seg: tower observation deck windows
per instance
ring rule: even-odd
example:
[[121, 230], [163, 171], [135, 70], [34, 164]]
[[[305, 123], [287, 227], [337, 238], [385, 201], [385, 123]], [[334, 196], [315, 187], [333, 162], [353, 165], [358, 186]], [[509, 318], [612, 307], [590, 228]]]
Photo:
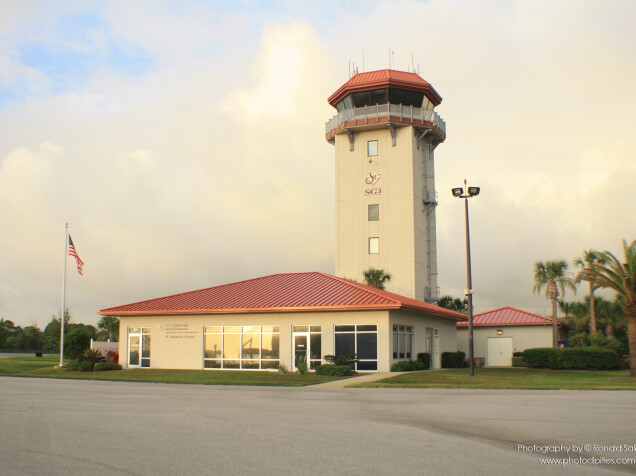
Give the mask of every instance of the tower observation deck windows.
[[368, 91], [356, 92], [348, 95], [336, 105], [337, 110], [341, 112], [346, 109], [358, 108], [369, 106], [374, 106], [377, 104], [401, 104], [405, 106], [422, 107], [425, 101], [424, 107], [428, 107], [429, 101], [425, 97], [423, 92], [412, 91], [394, 88], [384, 88]]

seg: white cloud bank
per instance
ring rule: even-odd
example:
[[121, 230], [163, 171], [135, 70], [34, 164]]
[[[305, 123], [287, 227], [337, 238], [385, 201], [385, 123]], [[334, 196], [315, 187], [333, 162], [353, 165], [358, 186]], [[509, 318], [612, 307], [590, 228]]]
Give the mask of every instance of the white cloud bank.
[[[24, 325], [36, 322], [43, 326], [60, 306], [64, 227], [68, 220], [78, 251], [86, 263], [86, 277], [80, 278], [69, 265], [68, 302], [79, 321], [97, 322], [96, 310], [119, 304], [279, 272], [316, 270], [334, 272], [334, 149], [324, 141], [324, 123], [334, 112], [325, 99], [347, 79], [347, 64], [353, 59], [361, 70], [363, 48], [366, 70], [385, 68], [392, 48], [396, 69], [410, 67], [412, 58], [445, 99], [438, 111], [448, 121], [448, 140], [437, 149], [439, 273], [442, 293], [458, 295], [465, 286], [463, 207], [448, 191], [465, 179], [482, 187], [482, 194], [470, 202], [476, 311], [511, 305], [534, 311], [549, 310], [544, 298], [531, 295], [533, 261], [558, 258], [571, 259], [589, 247], [619, 251], [621, 238], [633, 239], [636, 222], [632, 189], [636, 175], [632, 85], [636, 79], [633, 58], [634, 32], [625, 19], [634, 17], [634, 4], [617, 2], [611, 10], [595, 2], [568, 3], [365, 2], [365, 9], [336, 5], [327, 16], [318, 6], [289, 4], [280, 21], [269, 22], [267, 12], [242, 8], [217, 11], [211, 5], [158, 3], [151, 12], [132, 2], [111, 3], [92, 13], [105, 23], [85, 41], [99, 50], [110, 42], [142, 48], [154, 62], [144, 74], [130, 75], [108, 68], [94, 72], [81, 86], [54, 93], [36, 93], [0, 108], [0, 248], [0, 315]], [[46, 92], [50, 79], [40, 71], [15, 68], [17, 44], [45, 36], [40, 29], [55, 22], [53, 12], [20, 9], [10, 22], [0, 22], [0, 77], [12, 82], [11, 68]]]

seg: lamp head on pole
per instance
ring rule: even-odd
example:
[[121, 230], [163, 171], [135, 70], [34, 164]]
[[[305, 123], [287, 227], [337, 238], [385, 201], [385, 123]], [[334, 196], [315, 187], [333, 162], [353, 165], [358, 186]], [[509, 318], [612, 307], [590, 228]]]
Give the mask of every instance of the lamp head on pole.
[[463, 194], [463, 188], [459, 187], [461, 188], [454, 188], [452, 189], [452, 193], [454, 197], [461, 197]]
[[468, 194], [470, 197], [479, 195], [480, 191], [480, 187], [468, 187]]

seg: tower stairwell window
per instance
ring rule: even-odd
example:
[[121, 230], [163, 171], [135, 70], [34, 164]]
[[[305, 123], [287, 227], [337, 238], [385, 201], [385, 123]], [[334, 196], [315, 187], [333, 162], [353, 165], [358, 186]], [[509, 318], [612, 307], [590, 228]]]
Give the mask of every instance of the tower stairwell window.
[[378, 221], [379, 219], [379, 204], [369, 204], [368, 207], [368, 221]]
[[373, 157], [378, 155], [378, 141], [376, 140], [371, 140], [373, 141], [368, 141], [368, 157]]
[[373, 238], [369, 238], [369, 254], [379, 254], [379, 238], [377, 237], [371, 237]]

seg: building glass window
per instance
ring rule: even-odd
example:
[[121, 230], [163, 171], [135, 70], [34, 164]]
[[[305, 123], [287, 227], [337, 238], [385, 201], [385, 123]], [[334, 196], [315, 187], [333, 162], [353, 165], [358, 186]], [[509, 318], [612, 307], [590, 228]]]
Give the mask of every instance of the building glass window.
[[393, 359], [397, 360], [406, 359], [413, 359], [413, 340], [414, 330], [413, 326], [397, 325], [393, 325]]
[[352, 369], [358, 371], [377, 371], [377, 325], [335, 325], [335, 355], [351, 354], [355, 353], [358, 357], [358, 361], [351, 365]]
[[369, 238], [369, 254], [379, 254], [379, 238], [377, 237], [371, 237], [373, 238]]
[[368, 156], [371, 157], [378, 156], [378, 143], [377, 139], [372, 141], [368, 141]]
[[378, 221], [379, 219], [379, 204], [369, 204], [368, 207], [368, 221]]
[[204, 369], [276, 369], [279, 365], [279, 326], [227, 326], [223, 327], [205, 327], [204, 352]]

